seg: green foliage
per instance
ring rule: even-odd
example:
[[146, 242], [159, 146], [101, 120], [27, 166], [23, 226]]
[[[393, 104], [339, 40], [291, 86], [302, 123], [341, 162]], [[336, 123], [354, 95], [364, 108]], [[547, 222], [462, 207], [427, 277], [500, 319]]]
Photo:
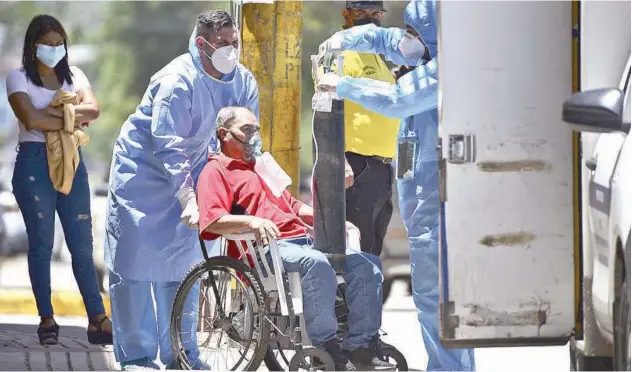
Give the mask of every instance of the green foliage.
[[93, 138], [99, 138], [89, 148], [89, 152], [104, 161], [109, 162], [113, 144], [123, 123], [139, 103], [151, 77], [177, 56], [187, 52], [189, 37], [193, 29], [197, 15], [209, 6], [204, 2], [164, 2], [160, 1], [146, 2], [117, 2], [107, 3], [102, 30], [91, 37], [95, 45], [99, 45], [99, 52], [96, 61], [96, 74], [98, 78], [98, 94], [102, 113], [100, 119], [90, 128]]
[[[2, 44], [2, 51], [20, 49], [24, 33], [29, 22], [36, 14], [47, 13], [58, 17], [67, 30], [71, 44], [87, 43], [94, 47], [96, 53], [93, 63], [81, 67], [90, 80], [101, 107], [101, 117], [88, 127], [92, 139], [86, 150], [87, 155], [109, 164], [113, 145], [122, 124], [139, 103], [151, 76], [177, 56], [187, 51], [188, 41], [198, 13], [209, 8], [218, 8], [229, 10], [230, 1], [199, 2], [195, 1], [0, 1], [0, 21], [5, 27], [5, 37]], [[302, 169], [309, 172], [312, 163], [311, 144], [311, 101], [314, 86], [312, 81], [310, 55], [317, 53], [318, 45], [341, 28], [343, 21], [341, 14], [344, 2], [340, 1], [305, 1], [303, 15], [302, 72], [301, 159]], [[403, 10], [408, 1], [386, 1], [388, 11], [382, 23], [386, 26], [403, 26]]]

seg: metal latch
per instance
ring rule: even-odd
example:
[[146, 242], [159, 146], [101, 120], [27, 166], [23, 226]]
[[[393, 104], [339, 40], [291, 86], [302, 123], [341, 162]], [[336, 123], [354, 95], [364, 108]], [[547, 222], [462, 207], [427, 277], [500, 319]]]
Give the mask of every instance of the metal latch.
[[457, 134], [455, 135], [449, 135], [448, 162], [460, 164], [465, 163], [471, 163], [475, 161], [476, 154], [475, 149], [475, 135], [465, 135]]
[[447, 194], [446, 163], [446, 159], [442, 155], [442, 146], [443, 148], [442, 142], [443, 142], [441, 137], [439, 137], [438, 142], [437, 149], [439, 161], [439, 193], [440, 201], [444, 202], [448, 200], [446, 196]]

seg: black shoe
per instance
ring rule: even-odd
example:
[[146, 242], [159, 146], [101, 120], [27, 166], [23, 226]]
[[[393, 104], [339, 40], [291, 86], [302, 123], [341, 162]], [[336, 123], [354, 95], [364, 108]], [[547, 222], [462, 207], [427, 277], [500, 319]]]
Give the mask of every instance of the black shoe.
[[391, 364], [380, 359], [376, 353], [375, 348], [369, 347], [361, 347], [363, 348], [358, 348], [352, 351], [347, 351], [346, 353], [351, 362], [358, 368], [361, 370], [369, 370], [382, 371], [395, 370], [395, 366]]
[[336, 371], [355, 371], [357, 370], [355, 366], [349, 359], [342, 350], [339, 342], [337, 339], [333, 339], [325, 342], [324, 347], [325, 351], [327, 351], [331, 357], [333, 359]]
[[37, 330], [40, 345], [56, 345], [58, 342], [59, 331], [59, 327], [57, 323], [55, 323], [51, 326], [47, 327], [43, 327], [44, 321], [43, 318]]

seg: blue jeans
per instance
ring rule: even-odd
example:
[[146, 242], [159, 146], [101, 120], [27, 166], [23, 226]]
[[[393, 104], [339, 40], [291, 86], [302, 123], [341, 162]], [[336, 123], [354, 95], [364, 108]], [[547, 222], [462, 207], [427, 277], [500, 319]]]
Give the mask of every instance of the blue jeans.
[[[307, 333], [314, 346], [319, 346], [336, 337], [338, 323], [334, 309], [337, 289], [336, 274], [323, 253], [313, 249], [312, 239], [307, 238], [279, 240], [278, 245], [284, 268], [288, 272], [296, 272], [300, 273], [303, 296], [303, 309]], [[375, 255], [347, 250], [346, 272], [343, 276], [346, 283], [346, 300], [349, 311], [348, 318], [349, 332], [343, 343], [343, 348], [349, 350], [368, 346], [372, 339], [377, 333], [381, 325], [382, 309], [382, 269], [380, 259]]]
[[12, 182], [13, 192], [24, 219], [29, 243], [28, 260], [29, 274], [40, 317], [48, 317], [54, 314], [51, 302], [51, 288], [50, 267], [54, 239], [55, 213], [57, 211], [63, 228], [67, 245], [72, 257], [72, 269], [84, 302], [87, 313], [90, 318], [106, 313], [99, 290], [93, 257], [92, 223], [90, 205], [90, 193], [87, 170], [83, 161], [81, 161], [75, 175], [70, 193], [65, 195], [55, 190], [49, 176], [45, 143], [24, 142], [19, 144]]

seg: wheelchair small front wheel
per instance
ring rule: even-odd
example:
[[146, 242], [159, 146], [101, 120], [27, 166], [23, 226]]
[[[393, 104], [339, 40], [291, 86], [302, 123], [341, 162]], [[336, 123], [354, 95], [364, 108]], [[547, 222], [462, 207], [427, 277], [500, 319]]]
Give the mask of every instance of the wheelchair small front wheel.
[[[170, 334], [174, 357], [182, 369], [206, 370], [211, 368], [222, 370], [256, 370], [265, 356], [270, 336], [270, 324], [266, 317], [266, 296], [264, 288], [256, 274], [241, 262], [228, 257], [220, 257], [211, 258], [195, 266], [181, 283], [176, 293], [172, 309]], [[222, 367], [217, 364], [226, 363]]]
[[324, 350], [314, 347], [303, 347], [301, 351], [295, 354], [290, 361], [289, 368], [290, 371], [297, 371], [301, 370], [310, 371], [335, 371], [335, 365], [331, 356]]
[[381, 352], [380, 359], [393, 365], [394, 365], [397, 371], [408, 371], [408, 367], [406, 359], [402, 353], [392, 345], [382, 342], [381, 341], [380, 350]]

